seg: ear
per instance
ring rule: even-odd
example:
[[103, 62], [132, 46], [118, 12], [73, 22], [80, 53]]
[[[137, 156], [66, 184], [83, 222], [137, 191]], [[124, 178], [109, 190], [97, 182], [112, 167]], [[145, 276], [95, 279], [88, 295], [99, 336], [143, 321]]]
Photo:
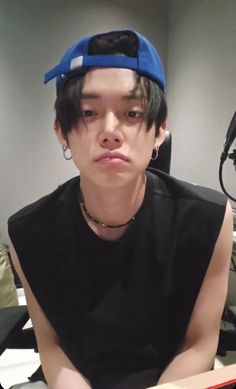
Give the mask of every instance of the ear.
[[166, 121], [162, 123], [159, 129], [159, 133], [158, 136], [155, 137], [155, 143], [154, 147], [155, 147], [159, 148], [161, 145], [165, 140], [167, 126], [167, 122]]
[[66, 136], [63, 134], [60, 123], [57, 121], [55, 121], [54, 125], [54, 129], [59, 142], [62, 145], [66, 145], [66, 146], [68, 145], [68, 141]]

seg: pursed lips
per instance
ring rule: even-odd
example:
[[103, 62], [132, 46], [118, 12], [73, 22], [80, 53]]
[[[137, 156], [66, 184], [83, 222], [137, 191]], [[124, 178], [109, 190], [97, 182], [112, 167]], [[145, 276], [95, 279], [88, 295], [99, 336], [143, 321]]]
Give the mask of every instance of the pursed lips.
[[115, 153], [108, 152], [99, 156], [96, 160], [97, 161], [110, 161], [114, 160], [120, 161], [118, 160], [127, 162], [130, 160], [127, 157], [120, 153], [114, 152]]

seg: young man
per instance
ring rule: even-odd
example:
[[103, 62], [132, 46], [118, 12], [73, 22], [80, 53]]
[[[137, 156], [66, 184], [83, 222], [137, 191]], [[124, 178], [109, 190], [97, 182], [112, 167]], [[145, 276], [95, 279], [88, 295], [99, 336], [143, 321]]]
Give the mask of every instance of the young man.
[[155, 158], [165, 136], [166, 105], [164, 94], [165, 85], [161, 61], [154, 47], [146, 38], [133, 31], [116, 31], [85, 38], [71, 47], [56, 67], [46, 74], [45, 82], [56, 77], [57, 89], [55, 130], [66, 160], [72, 157], [81, 175], [70, 180], [50, 194], [20, 211], [9, 219], [9, 233], [13, 244], [12, 257], [24, 285], [27, 300], [37, 339], [43, 370], [50, 388], [140, 389], [192, 375], [211, 369], [216, 352], [221, 316], [227, 291], [227, 283], [232, 241], [232, 220], [231, 209], [224, 196], [217, 192], [182, 182], [159, 171], [153, 174], [145, 170], [151, 158]]

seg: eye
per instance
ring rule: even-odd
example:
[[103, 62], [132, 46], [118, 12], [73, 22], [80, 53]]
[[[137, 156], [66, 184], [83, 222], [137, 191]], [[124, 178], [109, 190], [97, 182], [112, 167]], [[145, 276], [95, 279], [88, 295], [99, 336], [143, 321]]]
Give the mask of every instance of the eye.
[[91, 110], [82, 110], [82, 116], [85, 117], [90, 117], [98, 115], [97, 114], [95, 111]]
[[131, 118], [137, 118], [135, 119], [142, 118], [144, 115], [144, 113], [139, 111], [128, 111], [126, 115], [127, 116]]

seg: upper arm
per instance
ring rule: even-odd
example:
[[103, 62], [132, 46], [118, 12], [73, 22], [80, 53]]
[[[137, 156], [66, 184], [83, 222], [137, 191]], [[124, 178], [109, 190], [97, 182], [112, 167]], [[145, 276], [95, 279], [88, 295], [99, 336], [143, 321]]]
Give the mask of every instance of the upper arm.
[[194, 345], [208, 342], [212, 340], [215, 347], [219, 332], [221, 318], [227, 294], [228, 284], [228, 278], [232, 248], [232, 237], [233, 225], [232, 210], [228, 201], [224, 218], [222, 225], [209, 266], [195, 304], [193, 311], [187, 330], [185, 340], [185, 348]]
[[25, 293], [25, 295], [29, 312], [33, 325], [37, 340], [39, 351], [43, 351], [49, 347], [57, 343], [57, 337], [52, 327], [47, 319], [35, 297], [27, 280], [22, 270], [18, 257], [14, 248], [12, 244], [10, 246], [10, 251], [13, 263], [16, 270], [21, 280]]

